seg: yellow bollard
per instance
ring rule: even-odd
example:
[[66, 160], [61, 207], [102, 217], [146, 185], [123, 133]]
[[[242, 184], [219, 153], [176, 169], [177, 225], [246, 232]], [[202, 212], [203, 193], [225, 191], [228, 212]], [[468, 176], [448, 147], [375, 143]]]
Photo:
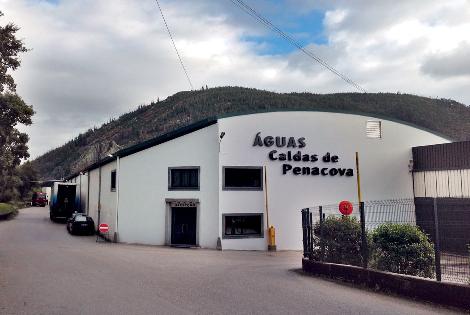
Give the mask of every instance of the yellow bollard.
[[268, 251], [276, 251], [275, 233], [275, 228], [272, 226], [270, 226], [268, 230]]

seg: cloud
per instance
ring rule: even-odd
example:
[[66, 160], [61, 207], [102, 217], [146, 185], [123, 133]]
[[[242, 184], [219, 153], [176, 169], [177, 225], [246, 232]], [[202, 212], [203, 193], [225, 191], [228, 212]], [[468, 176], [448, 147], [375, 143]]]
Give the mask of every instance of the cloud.
[[[143, 104], [189, 88], [162, 22], [154, 0], [64, 0], [56, 1], [26, 0], [0, 0], [0, 4], [5, 15], [0, 22], [13, 21], [21, 27], [20, 34], [31, 51], [23, 55], [23, 65], [15, 74], [19, 94], [36, 109], [34, 125], [25, 129], [31, 136], [30, 148], [33, 157], [61, 144], [84, 131]], [[461, 43], [470, 33], [470, 9], [466, 0], [353, 1], [262, 0], [246, 1], [282, 28], [286, 29], [314, 11], [322, 11], [322, 43], [310, 43], [306, 47], [342, 73], [348, 76], [371, 92], [406, 92], [426, 96], [452, 98], [470, 105], [469, 80], [463, 55], [468, 46]], [[305, 91], [320, 93], [355, 91], [352, 87], [298, 51], [282, 54], [270, 54], [266, 49], [272, 42], [263, 42], [263, 38], [273, 37], [272, 33], [229, 1], [195, 0], [160, 1], [176, 42], [195, 87], [207, 86], [239, 85], [282, 92]], [[312, 32], [306, 27], [305, 32]]]
[[437, 78], [445, 79], [446, 78], [462, 76], [468, 76], [470, 81], [470, 60], [469, 56], [470, 52], [470, 42], [463, 42], [455, 49], [449, 52], [433, 54], [426, 58], [420, 69], [425, 73]]

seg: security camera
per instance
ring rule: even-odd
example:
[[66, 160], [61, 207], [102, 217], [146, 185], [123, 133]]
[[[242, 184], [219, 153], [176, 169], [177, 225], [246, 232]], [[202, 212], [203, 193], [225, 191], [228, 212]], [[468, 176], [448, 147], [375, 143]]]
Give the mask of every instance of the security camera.
[[220, 137], [221, 140], [225, 135], [225, 132], [221, 132]]

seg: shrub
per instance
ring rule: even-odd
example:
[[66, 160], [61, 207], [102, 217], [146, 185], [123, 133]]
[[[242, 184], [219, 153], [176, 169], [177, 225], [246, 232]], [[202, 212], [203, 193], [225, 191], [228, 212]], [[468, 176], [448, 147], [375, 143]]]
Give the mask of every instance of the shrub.
[[434, 275], [434, 250], [433, 245], [428, 238], [418, 227], [407, 224], [386, 223], [374, 230], [371, 236], [372, 242], [370, 266], [379, 270], [403, 274], [432, 278]]
[[328, 216], [323, 223], [323, 237], [321, 238], [320, 222], [315, 223], [313, 231], [314, 233], [314, 238], [313, 242], [314, 248], [312, 258], [318, 260], [334, 263], [346, 264], [360, 266], [362, 261], [361, 250], [361, 228], [360, 223], [355, 217], [341, 216], [342, 217]]

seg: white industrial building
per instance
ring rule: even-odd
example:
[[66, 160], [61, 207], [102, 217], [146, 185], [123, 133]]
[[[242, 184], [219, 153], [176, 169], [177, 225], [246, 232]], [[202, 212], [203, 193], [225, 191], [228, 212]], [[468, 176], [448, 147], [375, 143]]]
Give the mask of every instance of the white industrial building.
[[82, 210], [92, 216], [95, 222], [108, 223], [110, 227], [110, 238], [120, 242], [159, 245], [191, 245], [215, 249], [220, 238], [222, 249], [267, 250], [267, 224], [276, 228], [277, 250], [296, 250], [302, 248], [301, 209], [316, 204], [330, 204], [345, 200], [357, 201], [356, 184], [355, 152], [359, 153], [363, 200], [379, 200], [401, 198], [413, 198], [413, 181], [410, 165], [412, 158], [412, 147], [450, 142], [447, 138], [405, 123], [357, 114], [305, 111], [259, 113], [205, 120], [120, 151], [68, 179], [80, 184]]

